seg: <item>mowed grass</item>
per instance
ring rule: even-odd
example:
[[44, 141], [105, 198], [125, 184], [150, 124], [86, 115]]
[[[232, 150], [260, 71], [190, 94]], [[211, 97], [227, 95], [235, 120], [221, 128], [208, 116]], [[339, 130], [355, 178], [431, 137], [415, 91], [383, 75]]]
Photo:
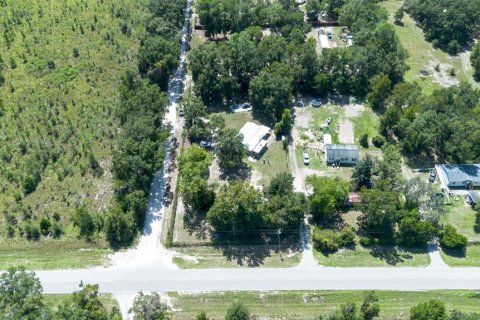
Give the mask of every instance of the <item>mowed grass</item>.
[[[431, 75], [425, 78], [418, 77], [420, 71], [428, 68], [428, 63], [435, 65], [439, 63], [451, 65], [455, 70], [456, 74], [455, 78], [461, 81], [466, 81], [475, 84], [473, 80], [473, 71], [470, 65], [469, 59], [464, 57], [463, 65], [461, 55], [451, 56], [442, 50], [433, 48], [432, 43], [425, 41], [423, 30], [417, 26], [414, 20], [406, 13], [402, 21], [405, 25], [401, 26], [394, 25], [396, 31], [404, 48], [408, 51], [409, 55], [407, 62], [410, 68], [404, 77], [408, 81], [417, 81], [422, 87], [425, 93], [431, 93], [432, 91], [441, 87], [438, 83], [434, 82]], [[393, 14], [405, 3], [401, 0], [388, 0], [380, 3], [380, 5], [387, 9], [390, 14], [390, 22], [393, 24]]]
[[[245, 292], [217, 292], [196, 294], [180, 293], [168, 293], [173, 302], [172, 318], [176, 320], [194, 319], [199, 311], [204, 310], [211, 319], [223, 319], [228, 308], [235, 300], [247, 306], [256, 319], [286, 319], [310, 320], [318, 319], [318, 316], [328, 314], [335, 310], [343, 303], [353, 300], [359, 308], [363, 299], [364, 291], [269, 291], [257, 292], [247, 291]], [[420, 291], [412, 292], [390, 291], [377, 291], [381, 310], [379, 320], [405, 320], [409, 319], [410, 308], [415, 305], [433, 299], [444, 301], [448, 310], [460, 310], [464, 312], [478, 312], [478, 306], [480, 299], [478, 292], [472, 291]]]
[[299, 250], [294, 248], [293, 249], [286, 247], [282, 248], [281, 255], [278, 252], [278, 245], [222, 245], [218, 246], [203, 246], [181, 247], [175, 247], [174, 250], [181, 255], [173, 258], [173, 262], [177, 264], [180, 268], [189, 269], [214, 268], [271, 267], [278, 268], [293, 267], [299, 263], [301, 258], [301, 254]]
[[465, 204], [461, 196], [458, 201], [452, 200], [452, 205], [446, 206], [447, 212], [443, 217], [442, 215], [440, 222], [446, 224], [450, 224], [454, 226], [457, 230], [457, 231], [466, 236], [469, 240], [474, 241], [480, 241], [480, 233], [476, 232], [474, 227], [476, 219], [476, 212], [472, 209], [470, 205]]
[[0, 242], [0, 270], [4, 270], [10, 267], [17, 266], [23, 266], [29, 269], [61, 269], [82, 268], [105, 264], [107, 261], [107, 255], [113, 251], [101, 246], [95, 246], [84, 241], [73, 239], [65, 239], [63, 240], [48, 240], [37, 242], [18, 241], [8, 240]]
[[454, 251], [441, 251], [441, 255], [444, 261], [449, 265], [453, 267], [480, 267], [480, 244], [476, 244], [474, 245], [468, 245], [465, 252], [461, 252], [453, 250]]
[[260, 174], [260, 179], [256, 181], [257, 185], [263, 185], [268, 186], [270, 182], [277, 174], [286, 172], [290, 172], [290, 165], [288, 159], [288, 154], [286, 150], [284, 150], [282, 141], [277, 141], [273, 140], [269, 145], [268, 150], [263, 154], [261, 158], [254, 162], [250, 161], [247, 161], [247, 164], [254, 170]]
[[328, 266], [341, 267], [409, 267], [411, 266], [422, 267], [430, 265], [430, 259], [426, 249], [407, 249], [391, 246], [373, 246], [369, 248], [362, 247], [362, 246], [358, 244], [353, 248], [342, 249], [335, 253], [327, 255], [314, 250], [314, 255], [317, 259], [320, 265]]

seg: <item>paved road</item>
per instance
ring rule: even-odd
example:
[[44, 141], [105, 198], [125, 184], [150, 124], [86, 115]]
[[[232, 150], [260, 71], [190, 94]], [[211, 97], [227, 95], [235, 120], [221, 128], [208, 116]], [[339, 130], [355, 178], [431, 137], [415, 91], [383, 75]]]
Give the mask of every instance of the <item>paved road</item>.
[[163, 268], [151, 266], [142, 268], [129, 268], [51, 271], [41, 271], [37, 272], [46, 293], [69, 293], [78, 289], [78, 285], [81, 279], [85, 283], [99, 283], [101, 292], [122, 293], [135, 293], [141, 290], [146, 291], [189, 291], [193, 292], [206, 291], [249, 290], [310, 290], [317, 289], [354, 290], [374, 289], [379, 290], [418, 290], [441, 289], [480, 289], [480, 268], [309, 268], [269, 269], [265, 268], [251, 269], [234, 269], [170, 270]]

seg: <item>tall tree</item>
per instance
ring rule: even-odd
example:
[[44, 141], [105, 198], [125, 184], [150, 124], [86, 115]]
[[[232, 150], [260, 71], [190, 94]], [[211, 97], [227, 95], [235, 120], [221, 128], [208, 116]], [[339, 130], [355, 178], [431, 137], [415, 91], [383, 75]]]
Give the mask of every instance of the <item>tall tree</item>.
[[472, 51], [470, 59], [472, 66], [474, 70], [474, 78], [476, 81], [480, 81], [480, 42], [479, 42], [475, 44]]
[[243, 138], [239, 135], [237, 131], [232, 129], [228, 129], [221, 133], [220, 138], [216, 147], [216, 151], [219, 162], [220, 167], [225, 171], [229, 172], [243, 165], [243, 157], [247, 155], [247, 152], [242, 142]]
[[311, 212], [316, 219], [325, 220], [330, 220], [344, 204], [347, 198], [350, 187], [349, 183], [337, 177], [333, 178], [328, 177], [308, 176], [305, 182], [313, 188], [313, 193], [309, 196], [310, 204], [310, 208]]
[[373, 181], [374, 159], [370, 154], [367, 154], [355, 167], [352, 174], [352, 181], [356, 190], [360, 190], [363, 187], [371, 188]]
[[10, 268], [0, 276], [0, 314], [8, 320], [33, 320], [42, 319], [44, 315], [45, 317], [47, 312], [42, 301], [42, 288], [39, 280], [33, 272], [28, 272], [23, 268]]
[[290, 68], [287, 64], [281, 63], [275, 63], [270, 66], [262, 70], [258, 76], [252, 80], [250, 85], [249, 96], [252, 102], [253, 107], [256, 112], [262, 113], [278, 120], [281, 116], [284, 109], [289, 107], [293, 81], [293, 76]]
[[446, 320], [449, 318], [445, 307], [444, 303], [438, 300], [432, 300], [419, 304], [411, 308], [410, 313], [410, 320]]
[[227, 235], [235, 236], [261, 229], [264, 223], [264, 218], [260, 206], [262, 202], [262, 197], [259, 191], [246, 182], [236, 181], [226, 185], [222, 186], [218, 192], [214, 203], [208, 212], [207, 219], [210, 224], [216, 231], [223, 232]]

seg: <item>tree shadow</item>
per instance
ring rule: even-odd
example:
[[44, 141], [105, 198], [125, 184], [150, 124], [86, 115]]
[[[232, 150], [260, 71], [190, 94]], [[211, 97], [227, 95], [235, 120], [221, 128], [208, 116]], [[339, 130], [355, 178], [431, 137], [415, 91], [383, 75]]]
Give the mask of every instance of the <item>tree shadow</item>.
[[250, 179], [251, 175], [251, 167], [246, 164], [247, 163], [243, 163], [236, 168], [228, 170], [221, 168], [220, 177], [220, 179], [225, 180], [241, 180], [245, 181]]
[[370, 254], [374, 257], [380, 259], [390, 265], [394, 266], [398, 264], [402, 263], [408, 260], [413, 260], [413, 254], [426, 253], [427, 251], [426, 249], [416, 248], [404, 248], [400, 251], [396, 246], [376, 245], [370, 248]]
[[196, 239], [205, 240], [210, 236], [210, 230], [206, 221], [205, 217], [207, 212], [205, 211], [201, 211], [193, 210], [189, 208], [185, 208], [185, 211], [183, 219], [184, 227], [186, 231], [187, 231], [189, 235], [195, 235]]
[[280, 245], [280, 252], [279, 249], [278, 244], [270, 243], [265, 243], [263, 239], [258, 239], [258, 244], [253, 244], [234, 242], [231, 243], [225, 242], [213, 244], [215, 248], [222, 251], [223, 256], [229, 261], [235, 261], [237, 265], [252, 267], [257, 267], [263, 265], [265, 262], [265, 258], [270, 257], [276, 254], [280, 256], [282, 261], [284, 261], [284, 257], [293, 252], [300, 251], [300, 245], [299, 241], [283, 240]]
[[466, 256], [466, 248], [464, 249], [454, 249], [442, 248], [443, 252], [447, 255], [456, 258], [465, 258]]

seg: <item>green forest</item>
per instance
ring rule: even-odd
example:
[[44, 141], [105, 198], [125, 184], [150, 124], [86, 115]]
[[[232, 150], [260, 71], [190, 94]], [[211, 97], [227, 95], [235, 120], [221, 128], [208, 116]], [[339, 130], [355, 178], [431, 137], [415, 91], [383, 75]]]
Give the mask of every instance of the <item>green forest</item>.
[[[81, 236], [87, 239], [106, 239], [112, 244], [126, 244], [132, 242], [142, 222], [148, 189], [152, 175], [162, 165], [163, 151], [159, 151], [166, 137], [166, 130], [162, 129], [161, 121], [168, 102], [165, 94], [166, 82], [178, 63], [179, 32], [183, 18], [184, 1], [138, 1], [116, 0], [48, 1], [19, 1], [1, 0], [0, 5], [0, 166], [0, 220], [5, 227], [0, 230], [0, 236], [33, 240]], [[161, 52], [157, 48], [169, 48]]]

